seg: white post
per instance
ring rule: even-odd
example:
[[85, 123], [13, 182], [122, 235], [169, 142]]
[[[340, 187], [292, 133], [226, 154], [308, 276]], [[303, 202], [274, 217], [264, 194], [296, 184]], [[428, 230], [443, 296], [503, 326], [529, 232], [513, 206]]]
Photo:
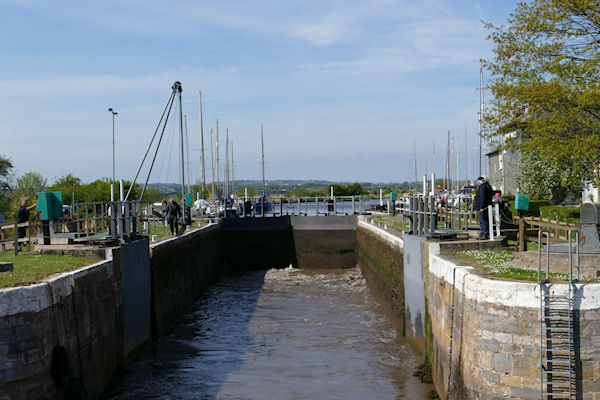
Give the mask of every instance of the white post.
[[247, 201], [248, 197], [248, 189], [246, 188], [244, 188], [244, 201]]
[[501, 235], [500, 226], [501, 224], [499, 207], [499, 203], [495, 203], [494, 206], [495, 214], [494, 212], [496, 224], [496, 235], [499, 237]]
[[197, 192], [197, 202], [200, 198], [200, 194], [201, 193]]
[[115, 182], [111, 183], [111, 202], [114, 202], [115, 200], [115, 190], [114, 183]]
[[383, 190], [384, 189], [380, 188], [380, 207], [384, 206], [383, 205]]
[[432, 173], [431, 174], [431, 189], [430, 193], [433, 197], [435, 194], [435, 172], [434, 172]]
[[124, 186], [123, 181], [124, 180], [120, 179], [120, 201], [122, 202], [124, 199]]
[[390, 201], [388, 198], [387, 203], [387, 207], [386, 212], [389, 216], [390, 212]]
[[331, 186], [330, 189], [330, 194], [332, 200], [334, 197], [333, 190], [333, 186]]
[[490, 240], [494, 240], [494, 234], [493, 215], [493, 208], [490, 204], [490, 206], [488, 206], [488, 212], [489, 230]]
[[424, 197], [427, 196], [427, 176], [425, 173], [423, 176], [423, 195]]

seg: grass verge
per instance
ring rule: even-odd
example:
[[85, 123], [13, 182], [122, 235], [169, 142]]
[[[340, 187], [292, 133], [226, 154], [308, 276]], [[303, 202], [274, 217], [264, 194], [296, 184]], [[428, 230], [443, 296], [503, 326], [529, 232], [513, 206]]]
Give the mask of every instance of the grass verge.
[[31, 254], [20, 254], [16, 257], [12, 251], [0, 252], [0, 262], [11, 262], [14, 266], [14, 270], [10, 272], [4, 272], [0, 273], [0, 288], [32, 284], [52, 275], [72, 270], [101, 261], [97, 259], [59, 255], [50, 255], [33, 253]]
[[[456, 257], [476, 267], [484, 274], [494, 277], [537, 282], [537, 270], [513, 267], [508, 263], [514, 260], [512, 251], [507, 250], [469, 250], [456, 253]], [[552, 280], [561, 281], [568, 281], [569, 278], [568, 274], [551, 272], [550, 276]], [[600, 277], [596, 277], [582, 276], [579, 282], [600, 282]]]

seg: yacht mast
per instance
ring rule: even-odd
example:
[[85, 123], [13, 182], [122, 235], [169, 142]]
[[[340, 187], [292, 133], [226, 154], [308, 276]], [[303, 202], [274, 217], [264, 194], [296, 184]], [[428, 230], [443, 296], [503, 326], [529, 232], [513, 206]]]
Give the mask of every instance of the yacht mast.
[[266, 197], [266, 192], [265, 175], [264, 156], [264, 141], [263, 128], [263, 124], [261, 124], [261, 139], [262, 159], [262, 182], [263, 192]]
[[202, 172], [201, 183], [201, 188], [202, 198], [205, 198], [206, 187], [205, 160], [204, 136], [203, 133], [203, 123], [202, 100], [202, 95], [200, 90], [199, 92], [199, 100], [200, 122], [201, 144], [201, 168]]

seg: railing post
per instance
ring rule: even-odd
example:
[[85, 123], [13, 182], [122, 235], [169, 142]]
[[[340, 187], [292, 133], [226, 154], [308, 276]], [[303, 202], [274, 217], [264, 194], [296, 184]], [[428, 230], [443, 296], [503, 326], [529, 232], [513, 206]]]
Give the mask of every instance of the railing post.
[[76, 208], [74, 207], [76, 209], [76, 213], [74, 210], [74, 217], [75, 215], [78, 217], [74, 218], [74, 219], [76, 226], [77, 232], [77, 236], [78, 238], [81, 237], [80, 232], [80, 219], [79, 204], [77, 204]]
[[319, 214], [318, 203], [318, 196], [315, 196], [315, 204], [316, 216], [320, 215]]
[[27, 246], [27, 251], [30, 252], [31, 250], [30, 230], [30, 228], [31, 223], [27, 222], [26, 230]]
[[409, 211], [408, 209], [409, 215], [409, 231], [413, 232], [414, 235], [414, 227], [415, 223], [414, 218], [414, 201], [413, 197], [410, 197], [408, 198], [409, 202]]
[[430, 221], [430, 235], [433, 236], [437, 227], [437, 213], [435, 201], [435, 197], [431, 195], [429, 199], [430, 203], [430, 210], [431, 214]]
[[5, 251], [6, 247], [5, 248], [4, 238], [5, 240], [5, 235], [4, 231], [0, 225], [0, 241], [2, 241], [2, 243], [0, 245], [1, 251]]
[[430, 223], [429, 217], [430, 219], [429, 204], [428, 199], [424, 194], [423, 199], [424, 223], [423, 230], [425, 236], [429, 236], [430, 232], [429, 233]]
[[421, 237], [423, 230], [423, 216], [422, 211], [423, 213], [423, 207], [422, 200], [420, 196], [417, 196], [416, 200], [417, 202], [417, 218], [418, 222], [417, 227], [417, 235]]
[[16, 257], [18, 254], [18, 248], [19, 244], [18, 239], [18, 223], [16, 218], [15, 221], [15, 234], [14, 253]]

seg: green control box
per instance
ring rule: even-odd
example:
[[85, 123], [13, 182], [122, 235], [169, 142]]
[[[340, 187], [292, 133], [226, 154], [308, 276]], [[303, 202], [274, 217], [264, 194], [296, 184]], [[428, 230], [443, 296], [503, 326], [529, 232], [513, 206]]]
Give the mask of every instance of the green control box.
[[190, 207], [192, 205], [193, 201], [192, 193], [186, 193], [185, 196], [185, 205], [186, 207]]
[[391, 192], [390, 195], [391, 201], [396, 201], [397, 193], [395, 192]]
[[40, 192], [35, 194], [37, 195], [36, 212], [41, 213], [40, 219], [43, 221], [47, 221], [56, 219], [61, 218], [63, 213], [62, 204], [62, 192]]
[[517, 193], [515, 196], [515, 207], [514, 205], [515, 210], [527, 211], [529, 207], [529, 195], [527, 194], [523, 194]]

